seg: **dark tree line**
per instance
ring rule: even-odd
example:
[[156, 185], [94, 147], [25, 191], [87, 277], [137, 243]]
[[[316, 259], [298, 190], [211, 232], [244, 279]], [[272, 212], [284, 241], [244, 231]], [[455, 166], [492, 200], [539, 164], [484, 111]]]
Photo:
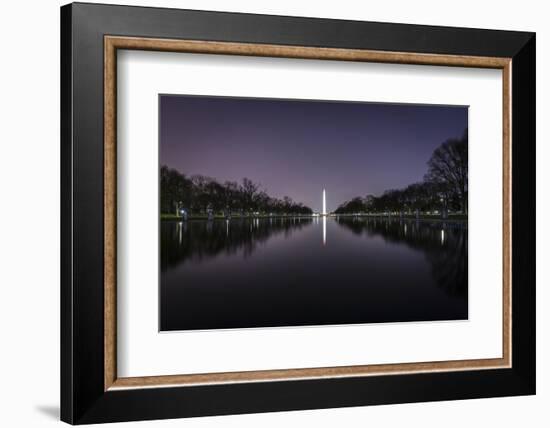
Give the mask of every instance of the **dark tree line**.
[[365, 197], [356, 197], [340, 205], [334, 213], [341, 214], [364, 213], [385, 213], [396, 212], [403, 213], [440, 211], [444, 213], [451, 211], [467, 214], [468, 206], [468, 133], [466, 129], [461, 137], [447, 140], [435, 149], [427, 163], [428, 169], [422, 182], [412, 184], [402, 189], [389, 189], [379, 196], [369, 195]]
[[226, 181], [222, 184], [213, 178], [200, 175], [188, 176], [166, 166], [162, 166], [160, 172], [160, 197], [161, 213], [179, 214], [181, 209], [185, 209], [189, 214], [203, 214], [210, 210], [214, 213], [249, 215], [255, 213], [283, 215], [288, 214], [312, 214], [312, 209], [300, 203], [294, 202], [289, 196], [280, 199], [269, 196], [258, 184], [247, 178], [243, 178], [242, 182]]

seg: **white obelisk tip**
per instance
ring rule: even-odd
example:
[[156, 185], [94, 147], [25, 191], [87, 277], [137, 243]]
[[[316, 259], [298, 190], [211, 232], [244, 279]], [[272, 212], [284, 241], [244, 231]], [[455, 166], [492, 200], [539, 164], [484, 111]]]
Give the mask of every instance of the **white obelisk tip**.
[[323, 209], [322, 214], [325, 215], [326, 215], [326, 193], [324, 188], [323, 191]]

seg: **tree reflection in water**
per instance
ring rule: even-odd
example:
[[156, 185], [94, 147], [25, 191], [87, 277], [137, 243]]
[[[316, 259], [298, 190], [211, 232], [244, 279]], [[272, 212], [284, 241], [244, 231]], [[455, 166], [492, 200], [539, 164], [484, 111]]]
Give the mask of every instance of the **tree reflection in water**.
[[272, 217], [268, 218], [244, 218], [228, 220], [193, 220], [185, 222], [161, 222], [161, 268], [163, 272], [184, 262], [190, 260], [198, 262], [212, 258], [220, 254], [231, 255], [242, 249], [245, 257], [249, 256], [259, 246], [271, 237], [282, 233], [288, 238], [294, 231], [312, 223], [312, 217]]
[[190, 220], [186, 222], [161, 222], [161, 331], [179, 330], [316, 325], [449, 320], [463, 320], [468, 318], [467, 256], [467, 223], [405, 220], [378, 218], [326, 217], [249, 218], [226, 220]]
[[406, 245], [413, 249], [423, 252], [431, 266], [432, 275], [437, 285], [446, 291], [449, 295], [468, 298], [468, 237], [467, 222], [441, 222], [419, 221], [407, 219], [394, 219], [355, 217], [336, 217], [336, 223], [359, 236], [363, 234], [370, 237], [381, 236], [386, 242]]
[[[162, 222], [161, 227], [161, 268], [163, 272], [187, 261], [199, 263], [222, 254], [229, 255], [241, 251], [246, 258], [271, 237], [282, 233], [287, 237], [313, 222], [311, 217], [275, 217], [271, 218], [249, 218], [210, 221], [200, 220], [184, 222]], [[405, 245], [424, 254], [431, 267], [431, 273], [436, 283], [450, 295], [468, 298], [468, 241], [467, 222], [441, 222], [359, 217], [335, 217], [335, 221], [339, 226], [352, 232], [357, 236], [382, 237], [385, 242]]]

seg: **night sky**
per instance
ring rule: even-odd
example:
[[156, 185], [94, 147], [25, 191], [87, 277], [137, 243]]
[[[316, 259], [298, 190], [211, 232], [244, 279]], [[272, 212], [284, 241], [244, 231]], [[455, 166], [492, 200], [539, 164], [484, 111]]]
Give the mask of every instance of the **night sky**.
[[467, 126], [468, 114], [467, 107], [403, 104], [335, 102], [267, 99], [160, 95], [160, 163], [176, 169], [189, 176], [199, 174], [215, 178], [222, 183], [227, 180], [241, 182], [243, 176], [261, 184], [270, 196], [281, 198], [286, 195], [310, 207], [315, 211], [322, 211], [322, 189], [326, 187], [328, 211], [333, 211], [343, 202], [356, 196], [377, 195], [390, 188], [399, 188], [421, 180], [427, 170], [427, 162], [434, 149], [448, 138], [459, 137]]

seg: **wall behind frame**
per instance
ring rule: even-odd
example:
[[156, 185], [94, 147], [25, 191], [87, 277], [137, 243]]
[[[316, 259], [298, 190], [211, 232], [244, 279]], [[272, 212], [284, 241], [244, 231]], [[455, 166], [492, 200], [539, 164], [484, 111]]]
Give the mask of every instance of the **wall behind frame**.
[[[12, 427], [59, 427], [59, 119], [59, 6], [66, 2], [55, 0], [31, 0], [26, 2], [9, 2], [3, 9], [1, 30], [7, 66], [2, 68], [0, 84], [2, 123], [0, 130], [0, 177], [2, 200], [0, 215], [0, 243], [2, 297], [0, 301], [0, 319], [4, 351], [1, 355], [4, 406], [2, 416], [4, 425]], [[550, 293], [541, 286], [550, 283], [549, 247], [550, 224], [542, 220], [550, 208], [550, 169], [544, 166], [550, 163], [550, 147], [541, 142], [550, 140], [550, 126], [542, 119], [549, 116], [550, 82], [540, 77], [537, 83], [537, 179], [537, 228], [538, 272], [537, 307], [538, 375], [537, 396], [310, 411], [134, 423], [126, 423], [124, 427], [152, 426], [165, 427], [254, 427], [307, 426], [328, 427], [401, 426], [406, 423], [410, 427], [463, 427], [489, 424], [503, 428], [527, 425], [535, 427], [543, 426], [548, 417], [545, 406], [550, 400], [550, 368], [544, 364], [550, 354], [550, 315], [542, 309], [550, 304]], [[537, 76], [550, 75], [550, 63], [546, 52], [550, 51], [550, 30], [547, 25], [544, 3], [533, 0], [514, 2], [466, 0], [444, 9], [438, 1], [357, 2], [353, 0], [302, 2], [283, 0], [259, 2], [243, 0], [178, 0], [116, 1], [102, 0], [109, 3], [332, 18], [537, 31]]]

